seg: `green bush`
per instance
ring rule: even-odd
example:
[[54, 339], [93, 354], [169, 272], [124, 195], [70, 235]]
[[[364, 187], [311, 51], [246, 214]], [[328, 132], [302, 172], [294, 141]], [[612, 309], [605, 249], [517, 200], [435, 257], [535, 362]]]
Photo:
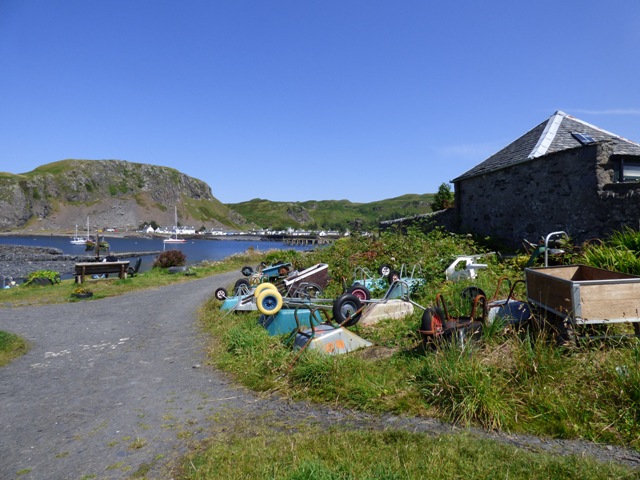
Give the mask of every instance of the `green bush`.
[[[38, 270], [29, 274], [25, 283], [25, 286], [41, 285], [46, 284], [56, 284], [61, 282], [60, 275], [57, 271], [47, 270]], [[50, 282], [46, 282], [47, 279]]]
[[186, 261], [186, 256], [182, 251], [178, 250], [168, 250], [161, 253], [155, 260], [151, 268], [166, 268], [185, 265]]

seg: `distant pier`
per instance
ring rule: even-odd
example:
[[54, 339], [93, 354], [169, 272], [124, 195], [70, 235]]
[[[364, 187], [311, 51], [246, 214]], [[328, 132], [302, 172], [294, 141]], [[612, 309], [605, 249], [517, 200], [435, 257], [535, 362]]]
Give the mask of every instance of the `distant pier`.
[[282, 243], [286, 245], [293, 246], [319, 246], [328, 245], [332, 244], [335, 240], [335, 238], [323, 236], [291, 236], [283, 235], [281, 239]]

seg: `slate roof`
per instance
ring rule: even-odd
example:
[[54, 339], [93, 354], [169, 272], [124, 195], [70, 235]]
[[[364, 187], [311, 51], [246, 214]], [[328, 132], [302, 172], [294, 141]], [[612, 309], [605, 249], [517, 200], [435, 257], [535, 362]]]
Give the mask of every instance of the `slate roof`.
[[562, 151], [580, 147], [584, 145], [573, 133], [587, 134], [594, 142], [608, 141], [614, 142], [614, 154], [640, 155], [640, 145], [624, 138], [596, 127], [569, 115], [561, 111], [557, 111], [549, 118], [504, 148], [470, 170], [451, 181], [453, 183], [465, 179], [482, 175], [487, 173], [530, 161], [537, 158]]

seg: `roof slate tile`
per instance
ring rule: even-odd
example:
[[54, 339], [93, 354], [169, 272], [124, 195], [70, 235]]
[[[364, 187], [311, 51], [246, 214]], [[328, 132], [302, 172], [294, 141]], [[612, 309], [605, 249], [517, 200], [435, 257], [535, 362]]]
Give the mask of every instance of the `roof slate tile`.
[[[574, 132], [586, 134], [593, 138], [595, 142], [614, 142], [614, 154], [640, 155], [640, 145], [624, 138], [594, 126], [568, 115], [564, 112], [558, 111], [549, 118], [526, 133], [513, 142], [484, 161], [453, 180], [453, 183], [530, 161], [565, 150], [583, 147], [582, 143], [573, 136]], [[543, 135], [551, 135], [546, 140], [551, 142], [546, 150], [538, 148]], [[554, 121], [560, 122], [554, 134], [552, 129], [546, 129]], [[539, 151], [545, 151], [541, 156]]]

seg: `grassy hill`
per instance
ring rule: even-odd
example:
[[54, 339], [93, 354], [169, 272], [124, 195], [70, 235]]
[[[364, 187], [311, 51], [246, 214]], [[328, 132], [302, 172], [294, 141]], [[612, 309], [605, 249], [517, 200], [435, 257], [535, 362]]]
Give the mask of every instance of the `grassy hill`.
[[368, 203], [353, 203], [347, 200], [336, 200], [293, 202], [277, 202], [261, 199], [254, 199], [250, 201], [226, 205], [241, 215], [249, 222], [264, 228], [282, 229], [288, 227], [298, 228], [351, 229], [357, 224], [365, 229], [377, 226], [380, 221], [413, 215], [431, 212], [430, 204], [433, 202], [434, 194], [407, 194], [399, 197]]

